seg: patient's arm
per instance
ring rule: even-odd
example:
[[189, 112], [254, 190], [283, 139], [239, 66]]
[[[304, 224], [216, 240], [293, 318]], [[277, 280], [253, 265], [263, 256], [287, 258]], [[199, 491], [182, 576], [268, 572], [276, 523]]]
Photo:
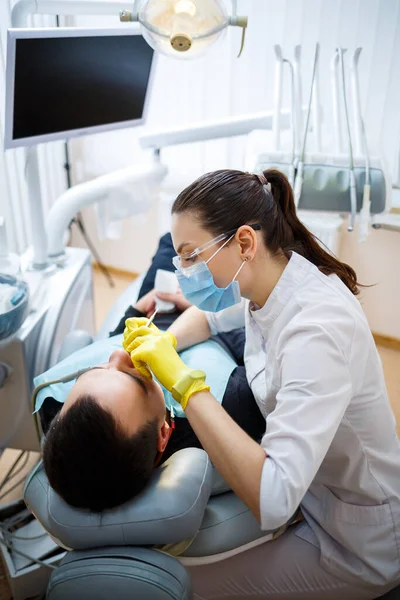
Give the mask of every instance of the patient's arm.
[[182, 313], [183, 312], [192, 306], [192, 303], [187, 300], [179, 288], [176, 293], [155, 292], [157, 297], [162, 300], [175, 304], [177, 310]]
[[154, 289], [149, 292], [140, 298], [133, 306], [133, 307], [143, 315], [149, 317], [153, 314], [155, 308], [156, 296]]
[[211, 334], [207, 319], [204, 312], [200, 310], [196, 307], [192, 306], [176, 319], [174, 323], [169, 327], [169, 331], [173, 333], [177, 340], [177, 350], [179, 351], [209, 339]]
[[178, 312], [183, 312], [192, 305], [183, 295], [179, 289], [176, 293], [164, 293], [158, 292], [154, 289], [141, 297], [134, 305], [134, 308], [141, 312], [144, 315], [150, 318], [154, 312], [157, 298], [174, 304]]
[[177, 317], [179, 313], [185, 310], [191, 305], [186, 299], [180, 291], [175, 294], [159, 294], [153, 289], [138, 299], [134, 305], [128, 307], [120, 321], [114, 331], [110, 332], [110, 337], [124, 332], [125, 326], [125, 321], [129, 318], [136, 318], [145, 316], [149, 318], [153, 315], [155, 308], [156, 298], [159, 297], [164, 300], [169, 301], [175, 304], [176, 310], [172, 313], [163, 314], [160, 312], [156, 317], [155, 323], [162, 329], [167, 329], [170, 325]]
[[245, 326], [245, 318], [246, 302], [244, 297], [241, 302], [217, 313], [206, 313], [193, 306], [187, 310], [180, 316], [176, 320], [169, 328], [176, 338], [178, 343], [177, 350], [179, 351], [206, 340], [212, 335], [224, 332], [228, 332]]

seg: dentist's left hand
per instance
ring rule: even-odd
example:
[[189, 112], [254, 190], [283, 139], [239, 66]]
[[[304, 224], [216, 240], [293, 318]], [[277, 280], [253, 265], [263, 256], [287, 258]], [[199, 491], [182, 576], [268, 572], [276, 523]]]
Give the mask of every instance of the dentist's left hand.
[[167, 333], [160, 335], [147, 335], [140, 336], [133, 340], [132, 345], [137, 347], [130, 351], [131, 360], [133, 365], [141, 375], [149, 379], [152, 372], [160, 383], [171, 392], [175, 400], [179, 402], [184, 410], [186, 409], [190, 396], [196, 392], [211, 390], [205, 381], [207, 377], [203, 371], [189, 368], [182, 360], [175, 349], [176, 341], [172, 334]]
[[138, 318], [133, 318], [127, 319], [125, 325], [126, 325], [122, 343], [123, 348], [129, 353], [136, 349], [141, 342], [143, 336], [165, 336], [173, 346], [175, 349], [176, 345], [176, 338], [171, 334], [162, 332], [152, 323], [148, 327], [149, 320], [143, 316]]

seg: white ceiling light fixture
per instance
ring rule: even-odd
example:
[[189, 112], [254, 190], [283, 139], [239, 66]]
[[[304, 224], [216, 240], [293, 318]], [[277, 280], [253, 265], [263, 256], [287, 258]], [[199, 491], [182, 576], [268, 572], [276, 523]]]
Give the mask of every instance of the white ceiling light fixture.
[[247, 17], [237, 15], [237, 0], [232, 0], [232, 16], [228, 14], [222, 0], [136, 0], [132, 11], [124, 10], [120, 11], [120, 20], [124, 22], [139, 22], [142, 29], [142, 34], [151, 47], [155, 50], [171, 57], [188, 59], [198, 57], [204, 54], [211, 45], [215, 43], [229, 26], [237, 26], [242, 28], [242, 37], [239, 57], [242, 52], [245, 38], [245, 33], [248, 21]]

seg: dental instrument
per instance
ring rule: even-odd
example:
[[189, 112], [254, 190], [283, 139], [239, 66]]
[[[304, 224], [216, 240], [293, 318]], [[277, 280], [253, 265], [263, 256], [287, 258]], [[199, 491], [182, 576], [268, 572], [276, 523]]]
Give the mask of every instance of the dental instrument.
[[306, 146], [309, 124], [312, 107], [313, 95], [313, 91], [319, 56], [319, 45], [317, 42], [315, 50], [311, 84], [310, 93], [305, 125], [301, 150], [298, 163], [294, 187], [294, 199], [296, 207], [298, 206], [302, 191], [304, 163]]
[[354, 230], [357, 208], [357, 198], [356, 181], [354, 169], [354, 162], [352, 141], [347, 100], [344, 59], [344, 50], [340, 46], [337, 50], [339, 58], [340, 72], [341, 70], [342, 87], [343, 101], [348, 141], [349, 163], [349, 179], [350, 201], [351, 212], [349, 220], [348, 231], [351, 232]]
[[278, 152], [280, 149], [280, 118], [282, 99], [282, 84], [283, 62], [282, 50], [280, 45], [276, 44], [274, 47], [275, 57], [275, 70], [274, 103], [273, 117], [272, 128], [273, 150]]
[[[322, 153], [321, 124], [322, 111], [319, 99], [318, 73], [319, 55], [317, 50], [311, 85], [310, 100], [306, 114], [307, 122], [304, 132], [300, 153], [293, 155], [293, 146], [291, 159], [282, 150], [276, 151], [276, 145], [279, 135], [274, 138], [275, 152], [259, 154], [256, 160], [255, 171], [263, 171], [269, 168], [278, 168], [287, 174], [290, 181], [295, 171], [295, 184], [294, 188], [296, 205], [302, 209], [301, 218], [319, 238], [325, 240], [332, 252], [337, 252], [336, 239], [331, 230], [339, 231], [342, 217], [330, 219], [331, 229], [320, 219], [309, 211], [326, 211], [339, 213], [350, 212], [354, 214], [364, 199], [364, 205], [368, 206], [368, 192], [373, 189], [373, 196], [370, 210], [374, 215], [387, 209], [389, 189], [387, 183], [388, 173], [383, 170], [381, 161], [375, 158], [372, 167], [369, 156], [353, 158], [353, 173], [350, 178], [346, 154], [338, 151], [342, 146], [339, 77], [340, 57], [337, 50], [331, 64], [333, 97], [334, 101], [334, 147], [336, 151], [332, 154]], [[300, 68], [301, 47], [295, 48], [295, 59], [293, 63], [293, 72], [296, 90], [301, 89]], [[275, 46], [274, 50], [278, 87], [280, 82], [280, 73], [279, 69], [280, 59], [292, 69], [290, 60], [283, 58], [281, 48]], [[305, 145], [309, 131], [313, 132], [315, 141], [314, 146], [315, 152], [307, 154], [307, 163], [305, 163]], [[294, 136], [297, 148], [298, 132], [296, 127]], [[364, 197], [360, 197], [361, 186], [364, 186]], [[279, 123], [274, 110], [274, 124]], [[300, 100], [296, 99], [297, 107]], [[279, 92], [274, 96], [279, 98]], [[249, 166], [251, 170], [255, 167]], [[365, 143], [366, 137], [364, 128]]]
[[314, 145], [316, 153], [320, 153], [322, 149], [321, 128], [321, 109], [320, 100], [319, 77], [319, 62], [317, 62], [314, 82], [313, 86], [312, 109], [312, 126], [314, 141]]
[[353, 106], [354, 129], [355, 137], [355, 153], [358, 155], [362, 155], [364, 150], [363, 146], [362, 123], [362, 119], [360, 95], [358, 72], [358, 65], [362, 47], [357, 47], [353, 54], [351, 62], [351, 86]]
[[175, 429], [175, 415], [173, 406], [171, 404], [170, 410], [170, 414], [171, 428], [174, 429]]
[[[295, 74], [293, 62], [289, 58], [284, 58], [281, 46], [277, 44], [273, 47], [275, 56], [274, 97], [272, 119], [272, 151], [262, 155], [263, 168], [257, 170], [264, 170], [267, 168], [279, 168], [287, 175], [290, 183], [293, 188], [297, 163], [296, 141], [297, 123], [297, 118]], [[283, 81], [284, 69], [287, 64], [289, 71], [290, 99], [289, 122], [285, 122], [286, 111], [282, 111], [282, 103]], [[290, 129], [291, 135], [291, 149], [289, 154], [287, 150], [281, 150], [281, 129]], [[254, 168], [254, 162], [249, 167], [252, 171]], [[261, 160], [259, 156], [254, 159]], [[300, 114], [303, 109], [300, 106]]]
[[333, 122], [335, 148], [335, 152], [339, 155], [343, 153], [343, 145], [342, 124], [339, 89], [338, 71], [339, 61], [339, 55], [337, 51], [335, 51], [331, 61], [331, 72], [332, 94]]
[[303, 122], [302, 97], [301, 63], [301, 45], [296, 45], [294, 52], [294, 62], [293, 66], [294, 70], [295, 92], [295, 98], [297, 99], [296, 106], [295, 120], [296, 126], [295, 125], [296, 137], [296, 153], [300, 155], [301, 145], [301, 141], [300, 137], [301, 135]]
[[288, 59], [284, 58], [283, 62], [288, 65], [290, 73], [290, 82], [291, 112], [291, 123], [292, 145], [292, 149], [291, 160], [288, 173], [288, 180], [293, 189], [295, 179], [295, 175], [297, 166], [296, 162], [296, 108], [295, 85], [295, 73], [293, 63]]
[[[338, 151], [342, 144], [340, 115], [338, 74], [339, 58], [337, 51], [331, 63], [331, 67], [334, 97], [334, 153], [323, 153], [321, 136], [322, 108], [318, 99], [319, 93], [314, 91], [314, 87], [317, 83], [319, 59], [317, 51], [317, 62], [313, 71], [315, 75], [312, 91], [312, 105], [300, 111], [301, 116], [304, 110], [307, 117], [307, 125], [301, 138], [302, 143], [300, 152], [297, 151], [299, 136], [297, 124], [299, 120], [296, 112], [296, 125], [295, 129], [296, 151], [293, 156], [293, 149], [290, 157], [287, 150], [276, 151], [276, 143], [280, 144], [279, 132], [274, 137], [272, 151], [253, 154], [252, 162], [246, 161], [247, 170], [258, 172], [271, 168], [278, 168], [291, 178], [293, 170], [297, 171], [295, 182], [296, 202], [301, 202], [298, 206], [302, 211], [302, 221], [313, 222], [312, 231], [315, 232], [315, 224], [319, 219], [308, 211], [325, 211], [338, 213], [350, 213], [350, 183], [346, 153]], [[371, 187], [371, 214], [375, 215], [384, 212], [390, 204], [390, 175], [380, 159], [376, 158], [372, 161], [368, 158], [367, 176]], [[354, 173], [359, 191], [357, 195], [357, 207], [362, 205], [361, 186], [364, 185], [365, 159], [354, 159]], [[293, 65], [296, 95], [301, 88], [300, 67], [301, 48], [297, 45]], [[292, 62], [283, 58], [280, 46], [273, 48], [275, 60], [278, 88], [280, 84], [280, 58], [284, 64]], [[309, 131], [315, 133], [315, 146], [319, 152], [308, 153], [306, 165], [304, 147]], [[317, 237], [325, 239], [329, 245], [333, 238], [328, 227], [320, 219]], [[152, 134], [152, 146], [157, 147], [157, 140], [168, 143], [175, 136], [172, 131], [164, 138], [162, 131], [159, 137]], [[338, 231], [341, 217], [330, 219], [331, 227]], [[278, 122], [275, 99], [272, 122], [275, 129]], [[296, 162], [303, 153], [303, 160], [300, 165]], [[296, 104], [298, 109], [301, 100], [296, 97]], [[314, 112], [311, 125], [310, 112]], [[338, 251], [336, 246], [330, 249], [334, 252]], [[275, 98], [279, 98], [279, 93], [275, 93]]]
[[156, 316], [159, 309], [156, 308], [154, 312], [150, 318], [149, 317], [148, 322], [145, 327], [149, 328], [153, 322]]
[[358, 65], [362, 48], [358, 47], [355, 51], [352, 58], [351, 77], [352, 87], [353, 111], [356, 125], [355, 130], [356, 148], [356, 152], [360, 155], [364, 154], [365, 158], [365, 181], [363, 191], [363, 196], [362, 207], [360, 212], [359, 231], [359, 242], [365, 242], [368, 236], [370, 216], [371, 201], [370, 168], [370, 159], [364, 121], [362, 115], [359, 86]]

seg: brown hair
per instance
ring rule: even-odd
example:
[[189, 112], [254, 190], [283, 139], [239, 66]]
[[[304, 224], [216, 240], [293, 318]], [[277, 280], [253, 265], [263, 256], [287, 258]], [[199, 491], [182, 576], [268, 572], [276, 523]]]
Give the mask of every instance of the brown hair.
[[43, 453], [43, 463], [50, 485], [69, 505], [98, 512], [116, 507], [128, 501], [142, 492], [150, 481], [153, 471], [157, 450], [158, 429], [156, 420], [145, 423], [134, 435], [127, 435], [111, 413], [100, 406], [94, 397], [83, 394], [64, 414], [55, 417], [46, 436]]
[[[321, 246], [321, 242], [302, 224], [297, 215], [292, 189], [286, 176], [278, 170], [270, 169], [259, 175], [233, 170], [220, 170], [203, 175], [179, 194], [172, 207], [172, 213], [194, 212], [204, 228], [216, 236], [246, 224], [259, 224], [262, 229], [265, 245], [272, 254], [285, 253], [295, 251], [313, 263], [325, 275], [336, 274], [355, 296], [360, 292], [355, 271], [348, 265], [341, 262], [329, 252]], [[270, 185], [266, 185], [265, 178]]]

